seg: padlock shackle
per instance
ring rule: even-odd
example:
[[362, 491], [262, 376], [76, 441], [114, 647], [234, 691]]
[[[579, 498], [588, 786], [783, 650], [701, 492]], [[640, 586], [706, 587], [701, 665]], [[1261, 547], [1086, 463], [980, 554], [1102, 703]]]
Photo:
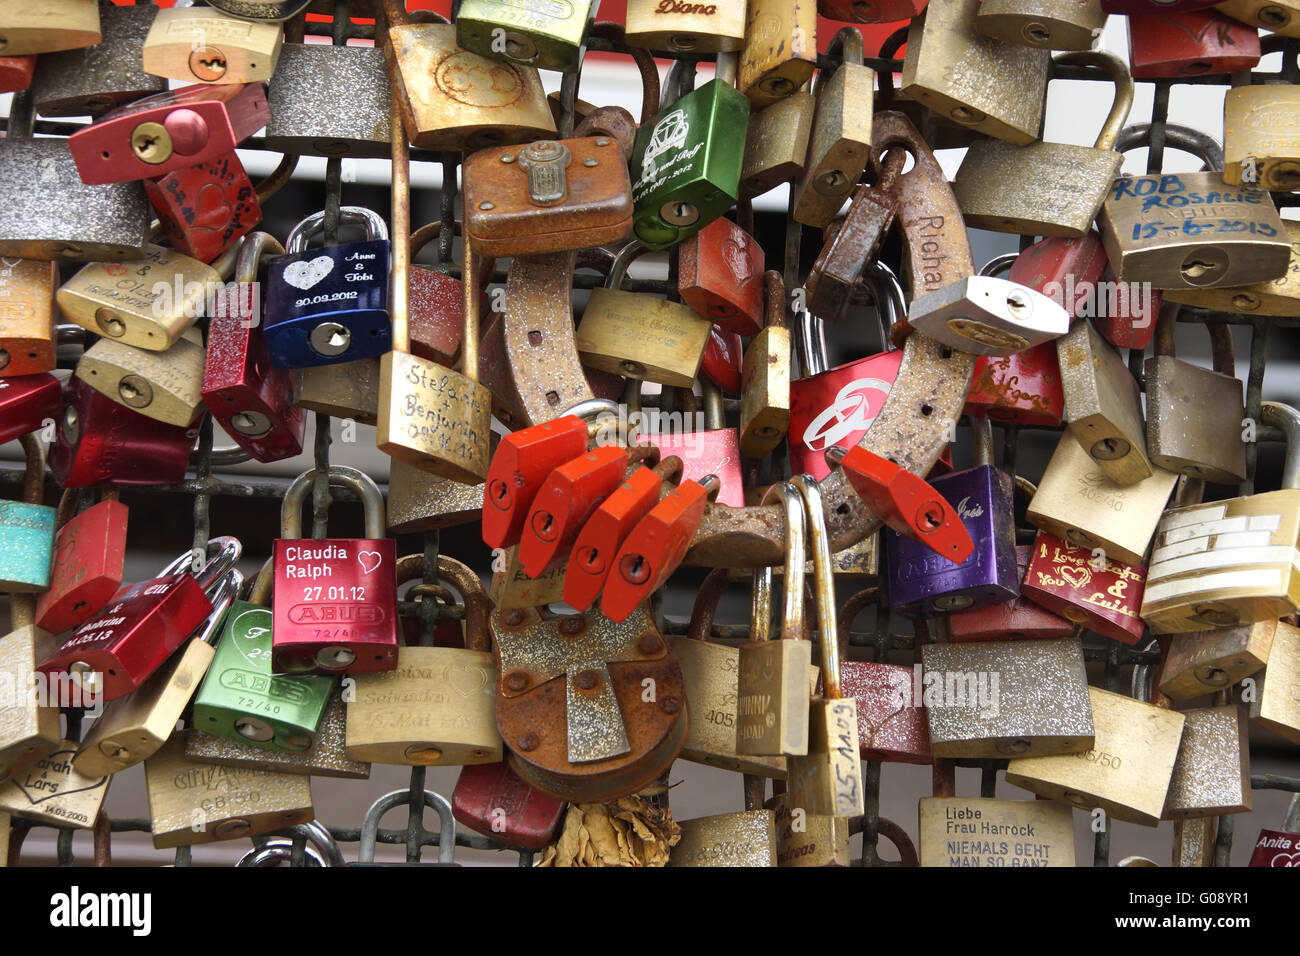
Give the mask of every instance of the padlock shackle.
[[1055, 64], [1099, 67], [1107, 73], [1115, 86], [1115, 96], [1110, 110], [1093, 147], [1097, 150], [1112, 151], [1131, 112], [1135, 94], [1135, 86], [1127, 63], [1113, 53], [1100, 50], [1089, 50], [1059, 54], [1054, 59]]
[[814, 588], [821, 646], [822, 665], [823, 697], [828, 700], [841, 698], [840, 652], [831, 553], [820, 484], [811, 475], [803, 474], [794, 477], [790, 483], [796, 488], [803, 502], [813, 559]]
[[786, 313], [787, 305], [784, 278], [780, 270], [770, 269], [765, 271], [763, 275], [764, 287], [764, 328], [783, 329], [787, 327], [787, 317]]
[[1261, 405], [1261, 419], [1263, 424], [1280, 429], [1284, 434], [1287, 448], [1280, 485], [1282, 489], [1300, 489], [1300, 412], [1291, 406], [1276, 402], [1264, 401]]
[[806, 308], [799, 312], [798, 335], [794, 337], [801, 369], [802, 377], [807, 378], [827, 372], [829, 364], [826, 345], [824, 321]]
[[652, 251], [638, 240], [634, 239], [619, 250], [614, 259], [613, 265], [608, 274], [605, 288], [616, 290], [620, 288], [627, 275], [631, 262], [650, 251]]
[[803, 583], [806, 578], [806, 537], [808, 524], [805, 500], [794, 483], [788, 481], [768, 487], [759, 504], [765, 504], [774, 493], [780, 496], [786, 534], [786, 550], [783, 566], [783, 601], [780, 640], [806, 639], [804, 593]]
[[11, 101], [6, 131], [6, 138], [10, 141], [29, 140], [33, 139], [35, 118], [34, 97], [31, 89], [13, 92]]
[[[386, 537], [385, 509], [382, 493], [374, 481], [369, 476], [358, 470], [347, 466], [329, 466], [328, 471], [329, 484], [349, 487], [361, 497], [365, 518], [365, 535], [367, 539], [376, 540]], [[281, 539], [302, 539], [301, 509], [319, 471], [312, 469], [296, 477], [285, 494], [281, 511]]]
[[[437, 560], [436, 570], [439, 578], [451, 585], [459, 595], [460, 601], [465, 607], [465, 632], [467, 649], [478, 651], [490, 652], [490, 619], [492, 605], [476, 573], [465, 564], [449, 556], [440, 554]], [[399, 585], [423, 577], [423, 554], [413, 554], [400, 557], [395, 564], [396, 581]], [[437, 587], [441, 585], [417, 585], [417, 587]]]
[[[898, 28], [883, 41], [878, 52], [878, 59], [896, 59], [898, 51], [902, 48], [910, 31], [910, 22]], [[893, 82], [893, 70], [885, 69], [875, 72], [879, 87], [880, 98], [885, 101], [893, 101], [895, 92]]]
[[883, 348], [885, 352], [894, 351], [896, 347], [893, 342], [891, 333], [893, 328], [907, 313], [906, 297], [900, 280], [897, 275], [887, 264], [880, 260], [876, 260], [865, 269], [864, 274], [868, 288], [872, 291], [878, 318], [881, 323]]
[[261, 259], [265, 256], [277, 256], [285, 254], [284, 248], [274, 236], [262, 231], [256, 231], [247, 235], [239, 249], [235, 266], [234, 281], [238, 283], [251, 283], [257, 280]]
[[[389, 239], [388, 230], [383, 218], [377, 213], [365, 207], [353, 206], [341, 206], [339, 212], [340, 224], [352, 224], [362, 226], [369, 241]], [[326, 212], [321, 210], [306, 217], [293, 227], [284, 245], [286, 254], [296, 254], [306, 251], [311, 238], [324, 229]]]
[[[326, 827], [316, 819], [305, 824], [299, 824], [286, 828], [274, 836], [263, 840], [259, 845], [259, 849], [269, 847], [282, 847], [288, 851], [288, 855], [281, 857], [276, 854], [275, 858], [289, 860], [292, 856], [293, 837], [300, 837], [307, 841], [303, 851], [319, 866], [345, 866], [346, 862], [340, 847]], [[263, 864], [255, 862], [246, 864], [241, 861], [238, 865], [258, 866]], [[250, 858], [252, 853], [244, 855]]]
[[[659, 111], [661, 100], [661, 90], [658, 70], [653, 57], [649, 50], [641, 48], [629, 48], [625, 41], [625, 28], [615, 21], [599, 20], [592, 23], [588, 31], [589, 35], [598, 37], [608, 42], [619, 52], [628, 54], [635, 61], [642, 83], [642, 102], [639, 123], [643, 125], [652, 122]], [[581, 72], [574, 76], [580, 81]], [[577, 86], [573, 96], [577, 99]]]
[[680, 98], [693, 89], [697, 63], [692, 60], [677, 59], [673, 62], [664, 80], [663, 93], [661, 105], [661, 112], [675, 105]]
[[298, 164], [299, 156], [295, 154], [283, 154], [279, 163], [263, 180], [254, 187], [255, 195], [259, 205], [265, 204], [268, 200], [282, 189], [290, 180]]
[[[861, 31], [853, 26], [844, 26], [836, 32], [826, 50], [825, 55], [833, 60], [839, 53], [839, 63], [829, 68], [819, 70], [811, 88], [812, 95], [817, 96], [824, 83], [828, 82], [841, 65], [850, 64], [862, 66], [864, 58], [864, 41]], [[882, 92], [884, 88], [882, 79]]]
[[[410, 789], [400, 789], [383, 795], [371, 805], [364, 817], [359, 838], [358, 863], [373, 863], [380, 821], [387, 812], [408, 803], [411, 796]], [[434, 809], [439, 817], [438, 863], [449, 864], [454, 862], [455, 846], [455, 823], [450, 802], [444, 797], [432, 791], [423, 790], [423, 807]]]
[[242, 543], [234, 536], [222, 536], [208, 539], [205, 551], [204, 566], [196, 572], [193, 567], [196, 549], [189, 549], [179, 555], [154, 577], [159, 578], [187, 573], [194, 576], [204, 591], [210, 594], [209, 589], [216, 585], [229, 569], [235, 565], [242, 553]]
[[1010, 270], [1019, 257], [1021, 253], [1006, 253], [994, 257], [979, 269], [978, 275], [996, 277]]
[[718, 602], [729, 584], [729, 574], [727, 569], [716, 568], [707, 573], [694, 600], [687, 630], [687, 638], [709, 643], [709, 637], [715, 619]]
[[715, 78], [734, 88], [737, 81], [739, 61], [739, 50], [730, 52], [719, 52], [716, 57]]
[[970, 416], [969, 420], [972, 434], [973, 450], [975, 463], [977, 467], [982, 465], [995, 466], [994, 442], [991, 422], [987, 416]]
[[[264, 841], [247, 852], [234, 865], [238, 868], [257, 868], [292, 862], [294, 841], [280, 837], [274, 837]], [[329, 865], [320, 849], [313, 845], [309, 844], [303, 847], [308, 866], [323, 867]]]
[[248, 596], [248, 603], [260, 606], [270, 606], [270, 602], [274, 585], [274, 558], [270, 557], [265, 562], [255, 578]]
[[879, 607], [880, 591], [879, 587], [869, 587], [856, 592], [843, 602], [840, 606], [837, 614], [839, 631], [843, 633], [849, 633], [855, 620], [860, 613], [868, 607]]
[[[1203, 159], [1203, 171], [1222, 171], [1224, 164], [1223, 148], [1214, 138], [1203, 132], [1190, 127], [1168, 124], [1165, 128], [1165, 148], [1171, 147]], [[1116, 142], [1115, 149], [1122, 153], [1149, 145], [1153, 126], [1149, 123], [1140, 123], [1123, 128]]]
[[232, 567], [217, 581], [216, 586], [210, 597], [213, 609], [198, 628], [190, 636], [191, 640], [199, 640], [215, 646], [221, 635], [220, 627], [231, 605], [238, 595], [244, 584], [244, 576], [238, 569]]
[[241, 250], [247, 243], [246, 239], [238, 239], [219, 254], [209, 265], [215, 271], [222, 283], [230, 280], [236, 267]]
[[751, 578], [751, 611], [749, 639], [752, 644], [771, 641], [771, 611], [773, 584], [773, 570], [769, 565], [754, 569]]
[[[1230, 328], [1225, 322], [1205, 324], [1211, 343], [1212, 367], [1215, 372], [1235, 378], [1235, 350]], [[1176, 358], [1176, 340], [1177, 319], [1182, 307], [1176, 302], [1164, 302], [1158, 318], [1154, 342], [1155, 355]]]
[[22, 501], [28, 504], [42, 504], [44, 494], [46, 457], [44, 443], [40, 441], [38, 431], [20, 436], [20, 443], [24, 453], [25, 465], [23, 482]]
[[726, 429], [724, 400], [721, 389], [704, 375], [699, 380], [701, 387], [705, 429], [709, 431], [720, 431]]
[[1291, 833], [1300, 832], [1300, 793], [1294, 793], [1282, 822], [1282, 831]]

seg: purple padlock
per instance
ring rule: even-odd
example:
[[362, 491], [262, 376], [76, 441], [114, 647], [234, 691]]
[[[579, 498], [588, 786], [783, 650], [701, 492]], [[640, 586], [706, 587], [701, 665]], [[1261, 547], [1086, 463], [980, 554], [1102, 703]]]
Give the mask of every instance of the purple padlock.
[[977, 454], [982, 461], [976, 467], [931, 480], [932, 485], [954, 508], [974, 542], [974, 551], [959, 565], [939, 555], [924, 544], [886, 529], [890, 578], [890, 599], [895, 610], [907, 616], [922, 617], [996, 604], [1019, 598], [1020, 584], [1015, 555], [1012, 477], [992, 465], [991, 430], [987, 442], [980, 441], [980, 421], [974, 419]]

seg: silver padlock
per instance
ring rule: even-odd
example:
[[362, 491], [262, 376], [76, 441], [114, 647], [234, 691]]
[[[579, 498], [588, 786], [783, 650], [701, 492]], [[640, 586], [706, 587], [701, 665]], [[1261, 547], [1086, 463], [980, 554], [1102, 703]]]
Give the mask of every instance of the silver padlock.
[[265, 143], [269, 150], [308, 155], [388, 158], [391, 150], [390, 79], [382, 47], [333, 46], [320, 44], [286, 43], [268, 87], [267, 98], [272, 120], [267, 124]]
[[1009, 280], [991, 276], [971, 276], [918, 298], [911, 305], [909, 321], [914, 328], [957, 350], [980, 356], [1004, 356], [1020, 352], [1064, 335], [1069, 327], [1069, 316], [1063, 306], [1044, 294]]

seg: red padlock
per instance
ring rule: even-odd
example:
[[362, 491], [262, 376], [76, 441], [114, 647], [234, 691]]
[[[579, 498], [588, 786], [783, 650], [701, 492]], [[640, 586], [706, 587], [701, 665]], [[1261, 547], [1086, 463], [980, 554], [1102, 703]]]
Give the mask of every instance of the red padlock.
[[93, 124], [70, 135], [67, 143], [82, 180], [88, 186], [149, 179], [217, 157], [236, 148], [242, 141], [266, 125], [270, 115], [263, 83], [217, 85], [197, 84], [149, 96], [114, 109]]
[[716, 476], [708, 475], [700, 481], [684, 480], [646, 514], [630, 533], [612, 562], [601, 600], [601, 612], [616, 622], [624, 621], [655, 590], [662, 586], [681, 563], [703, 516], [706, 505], [717, 495], [720, 483]]
[[374, 481], [358, 470], [335, 465], [328, 469], [329, 483], [350, 487], [363, 501], [366, 539], [301, 539], [301, 508], [314, 483], [316, 471], [307, 471], [295, 479], [284, 496], [281, 512], [281, 535], [273, 545], [272, 666], [276, 673], [365, 673], [392, 670], [397, 666], [397, 607], [396, 542], [386, 534], [383, 497]]
[[[1069, 638], [1074, 632], [1073, 624], [1021, 596], [1008, 602], [952, 613], [947, 616], [949, 639], [952, 643], [1031, 639]], [[1016, 547], [1016, 561], [1019, 580], [1023, 581], [1034, 549], [1026, 545]]]
[[582, 455], [587, 449], [587, 424], [575, 415], [566, 415], [554, 420], [513, 432], [500, 440], [491, 461], [486, 478], [482, 524], [483, 541], [491, 548], [507, 548], [519, 543], [534, 499], [549, 475], [561, 465]]
[[131, 486], [173, 484], [183, 480], [199, 430], [198, 422], [186, 427], [168, 425], [146, 417], [100, 393], [75, 376], [69, 379], [49, 456], [49, 466], [57, 482], [65, 488], [108, 485]]
[[[447, 367], [455, 367], [460, 360], [463, 336], [463, 288], [460, 281], [431, 266], [413, 263], [410, 268], [409, 317], [411, 328], [411, 353]], [[412, 260], [440, 231], [436, 229], [422, 229], [412, 236], [411, 253]], [[480, 315], [488, 315], [488, 298], [485, 293], [481, 298]]]
[[678, 291], [682, 300], [697, 312], [728, 331], [744, 336], [755, 336], [763, 327], [763, 288], [764, 256], [761, 246], [744, 230], [730, 220], [719, 218], [679, 245]]
[[36, 55], [20, 56], [0, 57], [0, 93], [15, 92], [26, 90], [30, 87], [35, 65]]
[[1128, 24], [1131, 73], [1135, 79], [1153, 79], [1222, 74], [1253, 69], [1262, 58], [1258, 29], [1211, 10], [1130, 16]]
[[830, 19], [846, 22], [869, 23], [885, 23], [908, 19], [919, 16], [925, 9], [929, 0], [818, 0], [817, 7], [819, 14]]
[[62, 398], [60, 379], [48, 373], [0, 378], [0, 443], [8, 442], [31, 432], [40, 430], [47, 422], [58, 422]]
[[827, 459], [833, 465], [841, 465], [850, 484], [872, 512], [888, 527], [927, 546], [938, 555], [958, 565], [967, 559], [975, 547], [964, 524], [944, 497], [920, 477], [860, 446], [847, 450], [836, 447], [827, 450]]
[[700, 480], [707, 475], [714, 475], [721, 484], [716, 500], [720, 504], [738, 508], [745, 504], [738, 429], [726, 426], [724, 404], [720, 391], [707, 380], [701, 380], [705, 411], [700, 415], [694, 393], [686, 389], [677, 390], [682, 402], [682, 411], [660, 415], [654, 419], [655, 427], [640, 433], [639, 440], [658, 448], [661, 457], [677, 456], [683, 461], [683, 479]]
[[707, 379], [727, 394], [738, 395], [742, 392], [743, 362], [743, 344], [740, 335], [720, 329], [715, 325], [710, 330], [710, 335], [703, 354], [700, 371]]
[[1037, 534], [1032, 557], [1022, 587], [1023, 596], [1049, 610], [1102, 635], [1129, 645], [1135, 645], [1143, 636], [1144, 624], [1139, 615], [1147, 569], [1110, 559], [1103, 553], [1075, 546], [1044, 531]]
[[595, 602], [605, 584], [615, 556], [633, 529], [659, 501], [664, 481], [680, 481], [682, 474], [682, 461], [675, 456], [668, 456], [652, 468], [639, 467], [592, 513], [574, 543], [566, 571], [563, 595], [565, 602], [579, 611], [585, 611]]
[[205, 566], [196, 576], [191, 570], [196, 553], [188, 550], [165, 568], [156, 578], [118, 590], [100, 613], [78, 627], [37, 670], [48, 675], [67, 673], [86, 692], [110, 702], [137, 689], [186, 639], [213, 612], [215, 592], [239, 557], [242, 549], [237, 538], [223, 537], [209, 541]]
[[558, 467], [545, 479], [535, 498], [525, 523], [519, 546], [519, 559], [525, 573], [532, 578], [540, 577], [567, 557], [571, 545], [594, 510], [620, 486], [628, 470], [628, 451], [614, 444], [597, 448]]
[[551, 843], [567, 808], [567, 802], [550, 796], [532, 788], [510, 768], [506, 762], [491, 764], [468, 765], [462, 768], [453, 791], [452, 800], [453, 816], [463, 825], [507, 846], [523, 849], [541, 850]]
[[295, 404], [291, 372], [272, 366], [268, 348], [260, 329], [260, 288], [257, 280], [260, 258], [284, 254], [281, 245], [267, 233], [259, 232], [248, 237], [239, 249], [232, 295], [227, 295], [225, 304], [210, 320], [201, 392], [204, 403], [222, 428], [257, 461], [273, 463], [302, 453], [306, 419], [304, 410]]
[[77, 627], [103, 608], [120, 587], [124, 571], [128, 510], [117, 498], [115, 491], [110, 491], [104, 500], [74, 516], [58, 529], [55, 540], [49, 590], [37, 596], [36, 621], [39, 627], [56, 635]]
[[240, 238], [252, 230], [262, 219], [260, 199], [236, 153], [229, 152], [143, 182], [144, 189], [173, 247], [178, 251], [209, 264]]
[[1147, 14], [1201, 10], [1213, 6], [1222, 0], [1100, 0], [1101, 9], [1108, 14], [1140, 15]]

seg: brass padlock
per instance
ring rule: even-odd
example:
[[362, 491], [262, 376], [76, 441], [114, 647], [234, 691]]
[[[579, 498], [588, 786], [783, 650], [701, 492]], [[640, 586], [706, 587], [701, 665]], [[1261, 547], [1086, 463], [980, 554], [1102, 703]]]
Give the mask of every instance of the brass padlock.
[[1101, 35], [1108, 16], [1099, 0], [986, 0], [982, 5], [974, 25], [982, 34], [1009, 43], [1054, 50], [1070, 50], [1089, 51]]
[[1217, 818], [1206, 817], [1174, 821], [1174, 844], [1171, 856], [1171, 865], [1177, 867], [1207, 867], [1213, 865], [1217, 832]]
[[378, 421], [380, 365], [379, 356], [336, 365], [312, 366], [294, 371], [296, 403], [305, 409], [367, 425], [375, 425]]
[[46, 0], [33, 4], [6, 4], [0, 14], [0, 48], [6, 56], [20, 56], [49, 53], [94, 45], [101, 43], [102, 35], [99, 4], [94, 0]]
[[1218, 692], [1265, 669], [1278, 626], [1278, 621], [1268, 620], [1224, 629], [1175, 634], [1171, 636], [1161, 670], [1159, 689], [1162, 694], [1174, 700], [1190, 699]]
[[1291, 259], [1286, 271], [1278, 278], [1249, 285], [1200, 289], [1166, 290], [1163, 294], [1164, 301], [1189, 305], [1212, 310], [1266, 316], [1291, 316], [1300, 312], [1300, 222], [1284, 219], [1285, 232], [1291, 247]]
[[647, 48], [677, 54], [711, 53], [737, 51], [744, 47], [746, 3], [730, 2], [694, 3], [677, 0], [628, 0], [626, 16], [626, 42], [628, 46]]
[[388, 529], [394, 534], [424, 533], [431, 530], [477, 522], [481, 519], [484, 499], [484, 483], [469, 484], [429, 474], [401, 460], [393, 459], [390, 464], [387, 501]]
[[740, 447], [742, 455], [749, 458], [761, 458], [773, 451], [785, 437], [790, 421], [791, 336], [785, 321], [785, 289], [781, 274], [773, 269], [764, 273], [765, 293], [765, 326], [751, 341], [744, 354], [742, 376], [740, 432]]
[[167, 351], [147, 351], [109, 339], [101, 339], [85, 352], [77, 365], [76, 376], [102, 394], [144, 416], [172, 425], [189, 426], [204, 410], [201, 388], [205, 354], [201, 331], [190, 327]]
[[0, 376], [30, 375], [53, 370], [56, 364], [54, 290], [58, 280], [58, 268], [56, 262], [0, 257]]
[[[35, 597], [30, 595], [10, 594], [12, 629], [0, 642], [0, 684], [10, 696], [0, 708], [0, 781], [7, 780], [15, 770], [54, 750], [61, 742], [59, 708], [53, 680], [37, 676], [36, 665], [54, 652], [53, 636], [35, 626]], [[75, 685], [69, 680], [63, 687], [70, 689]], [[43, 688], [37, 681], [45, 681]]]
[[235, 18], [208, 7], [174, 7], [159, 10], [143, 43], [142, 60], [145, 72], [179, 81], [230, 84], [266, 81], [272, 76], [280, 55], [284, 32], [281, 26]]
[[[777, 846], [777, 866], [805, 868], [814, 867], [847, 867], [852, 865], [850, 846], [854, 822], [861, 823], [860, 819], [835, 816], [809, 814], [802, 812], [802, 808], [792, 808], [788, 791], [775, 795], [763, 805], [775, 814]], [[799, 809], [800, 813], [796, 816], [792, 809]]]
[[1286, 622], [1278, 622], [1263, 674], [1256, 677], [1255, 700], [1250, 703], [1250, 719], [1293, 743], [1300, 744], [1300, 702], [1297, 698], [1295, 688], [1300, 687], [1300, 630]]
[[620, 289], [632, 260], [649, 250], [635, 239], [620, 250], [605, 288], [593, 289], [576, 334], [577, 351], [584, 365], [630, 378], [691, 389], [701, 365], [711, 326], [711, 322], [684, 304], [640, 293], [627, 292]]
[[1162, 468], [1209, 482], [1236, 484], [1247, 479], [1246, 448], [1243, 433], [1245, 414], [1243, 384], [1235, 375], [1233, 347], [1230, 328], [1222, 323], [1207, 326], [1212, 345], [1213, 370], [1175, 358], [1176, 309], [1163, 311], [1156, 330], [1155, 355], [1145, 361], [1147, 404], [1147, 449], [1153, 462]]
[[1023, 147], [1039, 137], [1051, 53], [1046, 50], [1003, 43], [978, 34], [975, 23], [981, 0], [951, 0], [929, 5], [922, 16], [913, 19], [907, 39], [901, 93], [905, 98], [917, 101], [941, 116], [973, 130]]
[[265, 130], [265, 148], [276, 151], [304, 155], [388, 158], [390, 147], [390, 81], [383, 50], [373, 47], [285, 43], [267, 90], [267, 102], [272, 116]]
[[737, 88], [749, 99], [753, 110], [760, 110], [794, 93], [811, 78], [817, 64], [817, 10], [815, 0], [747, 0], [745, 43], [740, 54]]
[[1069, 426], [1069, 432], [1108, 479], [1118, 485], [1131, 486], [1151, 477], [1154, 468], [1147, 453], [1146, 432], [1139, 386], [1118, 351], [1105, 341], [1090, 322], [1083, 320], [1075, 323], [1068, 334], [1057, 340], [1057, 349], [1064, 400], [1065, 419]]
[[1226, 183], [1253, 185], [1272, 191], [1292, 191], [1300, 189], [1300, 129], [1296, 122], [1296, 113], [1300, 106], [1300, 85], [1271, 85], [1264, 86], [1239, 86], [1227, 91], [1224, 103], [1224, 157], [1223, 178]]
[[1235, 703], [1220, 706], [1193, 708], [1181, 712], [1185, 720], [1180, 746], [1164, 808], [1163, 818], [1177, 820], [1249, 812], [1252, 808], [1248, 727], [1246, 709]]
[[489, 596], [497, 610], [521, 609], [545, 606], [562, 601], [567, 562], [546, 571], [538, 578], [530, 578], [524, 570], [518, 555], [518, 545], [506, 549], [503, 559], [504, 569], [495, 571], [490, 582]]
[[160, 849], [248, 837], [311, 821], [315, 817], [308, 778], [300, 775], [199, 762], [188, 757], [185, 752], [186, 732], [175, 732], [164, 746], [144, 763], [153, 845]]
[[[970, 146], [952, 184], [968, 227], [1029, 235], [1079, 237], [1087, 234], [1122, 164], [1122, 155], [1113, 149], [1133, 104], [1134, 85], [1125, 62], [1110, 52], [1090, 51], [1057, 56], [1056, 63], [1102, 67], [1116, 86], [1113, 106], [1092, 148], [1068, 144], [1040, 142], [1021, 147], [999, 140], [980, 140]], [[989, 4], [985, 4], [978, 19], [982, 20]]]
[[77, 742], [64, 739], [51, 751], [38, 757], [32, 762], [14, 770], [11, 776], [0, 785], [0, 814], [9, 814], [60, 827], [91, 828], [100, 810], [111, 779], [109, 775], [87, 777], [73, 768], [72, 759], [78, 746]]
[[1032, 524], [1078, 547], [1105, 550], [1108, 559], [1136, 565], [1144, 563], [1144, 558], [1178, 475], [1156, 468], [1150, 478], [1125, 487], [1111, 481], [1072, 434], [1064, 433], [1026, 510], [1026, 518]]
[[1295, 0], [1226, 0], [1215, 4], [1215, 10], [1240, 21], [1285, 37], [1300, 37], [1300, 3]]
[[1036, 794], [1089, 811], [1099, 807], [1114, 819], [1155, 827], [1163, 812], [1185, 720], [1182, 714], [1090, 686], [1092, 720], [1095, 727], [1095, 743], [1084, 752], [1058, 756], [1014, 758], [1007, 767], [1006, 780]]
[[755, 808], [737, 812], [679, 821], [680, 838], [672, 848], [666, 867], [775, 867], [777, 863], [777, 842], [775, 816], [770, 809]]
[[815, 98], [805, 89], [801, 89], [759, 111], [750, 111], [740, 183], [740, 197], [744, 199], [759, 196], [783, 183], [794, 181], [802, 171], [807, 155], [815, 108]]
[[821, 71], [813, 87], [816, 105], [806, 158], [801, 175], [792, 187], [791, 217], [803, 224], [823, 228], [829, 224], [856, 186], [870, 158], [874, 115], [874, 71], [863, 65], [863, 43], [861, 33], [854, 27], [845, 27], [836, 34], [828, 51], [833, 53], [836, 46], [840, 47], [843, 62], [833, 72]]

